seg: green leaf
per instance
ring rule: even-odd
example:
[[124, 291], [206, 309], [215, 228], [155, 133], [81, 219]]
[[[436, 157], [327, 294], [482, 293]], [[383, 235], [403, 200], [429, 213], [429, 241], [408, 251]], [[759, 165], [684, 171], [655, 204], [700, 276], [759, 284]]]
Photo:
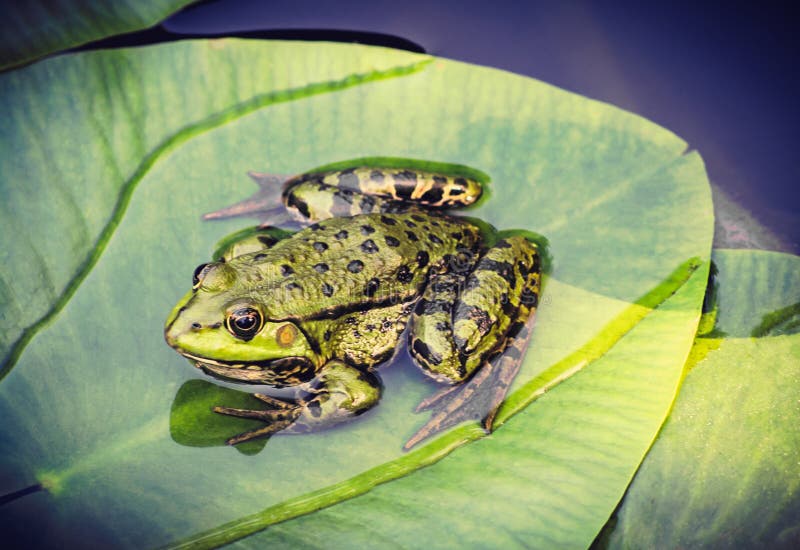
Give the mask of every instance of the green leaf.
[[12, 2], [4, 3], [3, 17], [0, 26], [0, 70], [26, 63], [46, 55], [107, 37], [147, 28], [157, 23], [170, 14], [189, 4], [193, 0], [135, 0], [109, 1], [61, 0], [57, 2], [50, 0], [30, 0], [25, 2]]
[[[790, 334], [752, 338], [697, 339], [697, 363], [687, 376], [673, 411], [625, 497], [612, 531], [605, 542], [612, 547], [696, 547], [795, 548], [800, 542], [800, 407], [798, 400], [800, 393], [800, 336], [796, 330]], [[746, 334], [759, 320], [759, 315], [767, 307], [796, 302], [800, 285], [800, 257], [770, 252], [746, 250], [719, 250], [713, 255], [719, 267], [720, 319], [732, 333]], [[748, 304], [754, 306], [750, 318], [742, 313]]]
[[[31, 337], [61, 310], [99, 258], [121, 220], [134, 189], [159, 160], [191, 138], [269, 105], [338, 90], [373, 80], [404, 74], [426, 62], [426, 57], [381, 49], [356, 49], [331, 44], [323, 50], [304, 44], [276, 43], [267, 50], [259, 42], [218, 40], [178, 43], [167, 46], [63, 56], [0, 77], [4, 113], [0, 127], [0, 165], [2, 202], [0, 206], [0, 256], [5, 267], [0, 277], [0, 377], [8, 372]], [[235, 178], [255, 160], [249, 160], [225, 177], [238, 190], [245, 186]], [[292, 55], [310, 58], [303, 68], [275, 63]], [[261, 143], [256, 134], [252, 142]]]
[[[638, 117], [532, 80], [490, 69], [374, 48], [233, 41], [171, 44], [138, 50], [97, 52], [55, 58], [0, 77], [4, 107], [14, 116], [4, 118], [3, 194], [13, 201], [2, 211], [4, 264], [3, 324], [30, 335], [14, 348], [18, 362], [0, 385], [0, 491], [10, 492], [39, 483], [48, 489], [9, 503], [3, 521], [22, 526], [40, 544], [94, 543], [136, 547], [168, 544], [232, 521], [239, 536], [265, 524], [249, 525], [246, 518], [263, 510], [281, 510], [274, 520], [327, 507], [391, 479], [396, 481], [324, 513], [336, 513], [419, 475], [483, 488], [494, 479], [507, 490], [497, 528], [470, 520], [464, 501], [452, 496], [463, 527], [484, 527], [484, 536], [514, 537], [517, 530], [533, 540], [557, 539], [556, 529], [574, 533], [569, 544], [587, 544], [611, 512], [669, 410], [699, 317], [710, 251], [712, 220], [710, 194], [701, 159], [676, 136]], [[249, 196], [255, 190], [244, 171], [287, 174], [360, 157], [395, 157], [465, 165], [490, 175], [493, 194], [469, 214], [502, 229], [530, 230], [549, 239], [553, 268], [545, 287], [531, 348], [500, 418], [505, 423], [490, 438], [474, 425], [464, 425], [412, 453], [402, 454], [402, 445], [427, 419], [410, 411], [436, 388], [404, 356], [380, 372], [386, 391], [379, 407], [340, 429], [307, 436], [275, 436], [255, 456], [220, 447], [169, 426], [173, 402], [186, 427], [185, 388], [211, 401], [217, 394], [190, 383], [202, 375], [163, 343], [162, 328], [167, 313], [189, 286], [194, 266], [207, 260], [221, 236], [244, 227], [244, 221], [201, 222], [198, 216]], [[405, 525], [384, 507], [382, 538], [400, 538]], [[530, 455], [536, 477], [527, 482], [517, 469]], [[425, 517], [429, 506], [408, 500], [411, 517]], [[564, 504], [589, 495], [577, 514]], [[358, 508], [347, 523], [360, 526]], [[479, 439], [447, 458], [452, 449]]]
[[730, 338], [751, 336], [763, 336], [778, 327], [774, 325], [791, 317], [791, 312], [800, 302], [800, 284], [798, 284], [798, 265], [792, 256], [777, 252], [755, 252], [751, 250], [715, 250], [714, 260], [719, 271], [718, 279], [720, 287], [718, 302], [719, 309], [715, 329]]

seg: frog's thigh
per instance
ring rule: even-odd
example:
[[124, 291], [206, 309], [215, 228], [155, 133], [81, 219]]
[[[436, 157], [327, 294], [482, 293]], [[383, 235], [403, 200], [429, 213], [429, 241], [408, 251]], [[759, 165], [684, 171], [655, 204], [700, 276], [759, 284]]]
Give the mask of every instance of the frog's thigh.
[[511, 237], [500, 241], [477, 262], [471, 272], [463, 278], [463, 284], [459, 284], [459, 276], [452, 274], [441, 275], [429, 285], [413, 316], [409, 343], [411, 352], [419, 365], [435, 378], [456, 383], [468, 378], [492, 353], [504, 347], [510, 332], [526, 320], [536, 306], [539, 291], [540, 265], [537, 247], [522, 237]]
[[380, 381], [376, 375], [370, 372], [364, 372], [343, 362], [334, 360], [326, 364], [318, 376], [307, 387], [303, 388], [305, 395], [297, 401], [302, 411], [293, 424], [284, 431], [288, 433], [301, 433], [323, 429], [348, 420], [365, 412], [377, 404], [381, 396], [382, 388]]

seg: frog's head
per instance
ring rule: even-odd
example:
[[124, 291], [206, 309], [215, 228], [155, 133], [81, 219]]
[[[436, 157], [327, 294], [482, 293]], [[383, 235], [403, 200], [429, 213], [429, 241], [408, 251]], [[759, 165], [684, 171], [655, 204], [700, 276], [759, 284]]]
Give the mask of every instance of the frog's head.
[[240, 282], [236, 269], [223, 261], [199, 266], [195, 271], [193, 289], [180, 300], [168, 317], [165, 328], [165, 339], [170, 346], [208, 372], [217, 376], [246, 382], [279, 385], [291, 385], [313, 378], [317, 358], [303, 331], [291, 321], [270, 321], [267, 316], [265, 297]]

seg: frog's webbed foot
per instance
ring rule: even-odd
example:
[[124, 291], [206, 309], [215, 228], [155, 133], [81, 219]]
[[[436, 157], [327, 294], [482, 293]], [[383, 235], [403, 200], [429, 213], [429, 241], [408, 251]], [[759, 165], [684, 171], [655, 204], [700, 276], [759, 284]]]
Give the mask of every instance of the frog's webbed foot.
[[203, 220], [225, 219], [235, 217], [253, 217], [259, 219], [262, 227], [267, 225], [282, 226], [288, 225], [294, 220], [285, 209], [282, 200], [283, 183], [290, 179], [290, 176], [249, 172], [249, 176], [258, 184], [259, 190], [249, 198], [224, 208], [203, 215]]
[[534, 320], [532, 317], [514, 336], [509, 335], [508, 346], [504, 352], [487, 361], [465, 384], [446, 387], [421, 402], [415, 411], [434, 410], [433, 416], [404, 444], [404, 449], [408, 450], [423, 440], [465, 421], [480, 420], [483, 428], [489, 434], [492, 430], [497, 411], [504, 400], [511, 384], [519, 371], [531, 334]]
[[257, 392], [254, 396], [272, 408], [264, 410], [256, 409], [242, 409], [217, 406], [212, 409], [215, 413], [242, 418], [256, 419], [266, 423], [265, 426], [250, 430], [229, 438], [226, 442], [230, 446], [257, 438], [269, 436], [288, 428], [301, 414], [301, 405], [294, 403], [289, 403]]
[[226, 443], [233, 445], [256, 438], [280, 433], [285, 434], [301, 434], [324, 429], [346, 421], [365, 412], [379, 401], [382, 389], [380, 381], [374, 374], [361, 371], [340, 361], [332, 361], [327, 363], [315, 379], [300, 389], [296, 402], [291, 403], [261, 394], [253, 394], [271, 408], [263, 410], [238, 409], [223, 407], [214, 407], [214, 412], [226, 415], [259, 420], [266, 423], [266, 425], [230, 438]]

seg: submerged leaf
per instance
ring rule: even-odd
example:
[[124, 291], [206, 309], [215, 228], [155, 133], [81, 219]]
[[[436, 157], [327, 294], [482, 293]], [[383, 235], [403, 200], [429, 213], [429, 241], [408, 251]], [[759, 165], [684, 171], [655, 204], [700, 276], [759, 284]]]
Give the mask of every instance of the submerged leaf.
[[[764, 337], [698, 338], [690, 370], [670, 417], [626, 495], [615, 522], [603, 539], [603, 546], [617, 547], [718, 548], [796, 548], [800, 542], [800, 409], [800, 391], [800, 336], [796, 332]], [[720, 317], [732, 334], [745, 332], [756, 323], [763, 308], [795, 301], [800, 284], [800, 258], [786, 254], [747, 250], [717, 250], [714, 261], [720, 266]], [[752, 317], [741, 315], [748, 304], [761, 306], [752, 310]]]

